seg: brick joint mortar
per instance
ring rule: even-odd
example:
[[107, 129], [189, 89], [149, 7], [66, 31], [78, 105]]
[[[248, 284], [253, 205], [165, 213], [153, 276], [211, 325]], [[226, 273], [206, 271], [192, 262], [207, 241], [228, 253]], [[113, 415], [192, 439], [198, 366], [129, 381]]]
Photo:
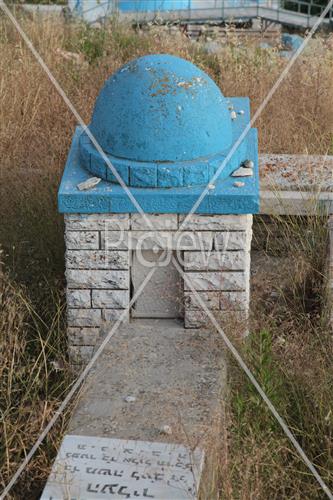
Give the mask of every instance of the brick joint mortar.
[[[171, 214], [155, 214], [147, 216], [154, 226], [154, 232], [138, 214], [91, 214], [87, 215], [75, 214], [65, 214], [65, 221], [68, 333], [71, 356], [87, 359], [91, 356], [94, 348], [108, 324], [118, 319], [130, 302], [131, 246], [123, 241], [119, 248], [114, 248], [109, 244], [120, 238], [133, 238], [135, 244], [139, 236], [147, 240], [141, 249], [152, 249], [158, 240], [163, 245], [163, 236], [166, 235], [166, 248], [175, 249], [177, 241], [175, 236], [186, 216]], [[192, 280], [194, 287], [209, 309], [225, 317], [230, 313], [243, 319], [248, 317], [249, 303], [250, 252], [252, 234], [252, 215], [193, 215], [189, 222], [185, 224], [179, 237], [191, 239], [193, 246], [189, 248], [185, 243], [179, 247], [184, 260], [184, 271]], [[207, 325], [207, 318], [189, 287], [184, 283], [183, 295], [185, 328], [197, 328]]]

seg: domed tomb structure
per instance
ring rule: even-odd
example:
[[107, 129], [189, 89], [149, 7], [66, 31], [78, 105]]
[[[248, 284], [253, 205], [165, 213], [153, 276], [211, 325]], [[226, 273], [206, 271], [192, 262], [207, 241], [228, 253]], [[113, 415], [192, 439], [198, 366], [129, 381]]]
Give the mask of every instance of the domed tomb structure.
[[[250, 114], [248, 98], [226, 98], [212, 79], [203, 71], [188, 61], [169, 55], [143, 56], [125, 65], [109, 78], [98, 95], [90, 123], [86, 129], [77, 127], [59, 191], [59, 211], [65, 213], [66, 235], [66, 261], [69, 334], [73, 352], [82, 354], [91, 352], [102, 326], [121, 317], [184, 317], [186, 327], [199, 327], [207, 322], [205, 314], [198, 305], [193, 288], [211, 309], [223, 314], [235, 311], [246, 317], [249, 304], [249, 254], [253, 213], [257, 213], [259, 208], [258, 153], [256, 130], [249, 128]], [[126, 308], [153, 264], [162, 259], [166, 249], [170, 265], [158, 265], [154, 277], [127, 314]], [[176, 258], [187, 276], [193, 281], [192, 286], [178, 274], [171, 262], [172, 257]]]
[[[106, 82], [97, 99], [90, 126], [90, 130], [110, 161], [115, 167], [126, 185], [136, 187], [173, 187], [203, 185], [212, 177], [226, 157], [232, 145], [233, 131], [230, 106], [218, 87], [207, 75], [191, 63], [173, 56], [156, 56], [141, 57], [123, 67]], [[94, 174], [112, 182], [119, 182], [85, 133], [80, 137], [80, 157], [83, 165]], [[228, 163], [229, 170], [224, 171], [224, 175], [239, 162], [244, 149], [243, 144], [233, 157], [233, 161]]]

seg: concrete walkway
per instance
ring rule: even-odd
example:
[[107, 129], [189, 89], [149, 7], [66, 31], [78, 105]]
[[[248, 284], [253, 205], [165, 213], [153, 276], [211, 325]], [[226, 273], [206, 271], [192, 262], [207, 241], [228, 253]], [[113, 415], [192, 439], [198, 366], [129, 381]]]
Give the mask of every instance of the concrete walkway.
[[205, 449], [216, 429], [215, 423], [219, 421], [221, 416], [221, 402], [226, 386], [226, 366], [222, 339], [213, 331], [185, 330], [180, 323], [172, 320], [136, 320], [130, 324], [122, 326], [112, 339], [99, 360], [96, 367], [87, 379], [69, 429], [69, 434], [140, 440], [179, 443], [192, 447], [199, 446]]

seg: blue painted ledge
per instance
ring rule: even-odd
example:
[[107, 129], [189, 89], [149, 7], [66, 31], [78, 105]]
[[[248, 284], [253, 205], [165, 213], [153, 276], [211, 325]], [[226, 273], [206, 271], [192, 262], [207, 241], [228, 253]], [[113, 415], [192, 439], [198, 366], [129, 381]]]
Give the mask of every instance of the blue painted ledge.
[[[95, 188], [87, 191], [79, 191], [77, 185], [93, 176], [81, 164], [79, 156], [79, 138], [82, 132], [81, 127], [78, 127], [75, 133], [58, 194], [58, 208], [61, 213], [136, 213], [137, 210], [121, 186], [107, 181], [102, 180]], [[257, 129], [251, 129], [241, 147], [244, 156], [241, 160], [249, 159], [253, 161], [255, 166], [253, 177], [236, 178], [229, 175], [236, 167], [228, 165], [224, 168], [222, 178], [215, 183], [215, 189], [209, 191], [195, 213], [210, 214], [252, 214], [259, 213], [259, 182]], [[135, 187], [129, 187], [129, 189], [145, 213], [188, 213], [201, 194], [206, 185], [198, 186], [164, 188], [158, 187], [145, 188]], [[242, 121], [243, 128], [249, 120], [249, 114], [246, 109], [246, 115], [237, 115], [235, 127], [240, 134], [239, 125]], [[236, 111], [244, 108], [245, 100], [240, 98], [230, 99]], [[236, 181], [244, 182], [244, 187], [234, 187]]]

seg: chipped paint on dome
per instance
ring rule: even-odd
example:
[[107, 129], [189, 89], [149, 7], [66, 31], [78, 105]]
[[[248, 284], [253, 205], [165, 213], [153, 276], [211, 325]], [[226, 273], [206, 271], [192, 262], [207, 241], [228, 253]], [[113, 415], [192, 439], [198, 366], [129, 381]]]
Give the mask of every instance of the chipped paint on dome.
[[155, 162], [191, 161], [226, 152], [230, 148], [232, 140], [232, 131], [230, 113], [227, 107], [227, 102], [220, 90], [210, 77], [190, 62], [171, 55], [148, 55], [130, 62], [107, 80], [97, 99], [90, 127], [93, 134], [105, 152], [115, 157], [136, 161]]

